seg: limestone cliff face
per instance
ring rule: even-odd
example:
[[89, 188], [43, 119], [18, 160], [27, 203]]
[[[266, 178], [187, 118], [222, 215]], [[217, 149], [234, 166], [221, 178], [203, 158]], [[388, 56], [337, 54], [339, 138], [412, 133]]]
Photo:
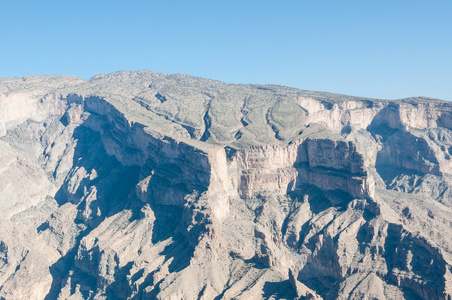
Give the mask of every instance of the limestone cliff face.
[[251, 198], [257, 196], [259, 192], [271, 190], [283, 195], [298, 188], [303, 185], [313, 185], [325, 190], [341, 190], [350, 194], [355, 197], [372, 197], [374, 193], [374, 179], [368, 173], [362, 156], [357, 150], [353, 142], [337, 141], [326, 139], [312, 139], [308, 138], [286, 146], [270, 145], [230, 151], [228, 172], [231, 176], [233, 186], [238, 186], [239, 194], [244, 198]]
[[335, 103], [324, 101], [319, 101], [312, 98], [299, 97], [298, 100], [299, 105], [305, 108], [308, 112], [308, 117], [305, 122], [306, 124], [319, 123], [323, 123], [328, 128], [333, 131], [340, 132], [343, 130], [352, 130], [365, 129], [368, 127], [375, 116], [385, 105], [380, 103], [375, 103], [371, 101], [352, 101], [348, 100]]
[[232, 185], [237, 191], [238, 195], [243, 198], [251, 198], [257, 196], [261, 191], [272, 190], [281, 195], [286, 194], [297, 181], [298, 173], [294, 166], [298, 155], [298, 146], [294, 144], [286, 146], [271, 145], [254, 147], [246, 149], [228, 149], [228, 174], [230, 174]]
[[115, 157], [123, 166], [138, 166], [148, 171], [140, 175], [144, 177], [140, 182], [137, 192], [143, 202], [155, 201], [160, 204], [183, 206], [186, 202], [185, 196], [194, 191], [201, 193], [211, 190], [215, 190], [219, 199], [216, 213], [220, 216], [228, 209], [227, 200], [224, 196], [227, 192], [227, 172], [224, 167], [226, 160], [223, 150], [212, 147], [197, 147], [183, 141], [178, 141], [170, 137], [157, 135], [141, 124], [129, 121], [112, 105], [103, 99], [96, 97], [90, 97], [82, 101], [84, 112], [89, 115], [82, 125], [87, 127], [99, 133], [103, 144], [108, 154]]
[[452, 294], [452, 161], [452, 105], [448, 102], [424, 98], [387, 101], [299, 90], [280, 86], [232, 85], [180, 74], [169, 75], [148, 71], [100, 74], [87, 81], [71, 77], [48, 76], [11, 79], [0, 81], [0, 207], [3, 213], [0, 217], [0, 299], [19, 299], [357, 299], [368, 297], [379, 299], [450, 299]]

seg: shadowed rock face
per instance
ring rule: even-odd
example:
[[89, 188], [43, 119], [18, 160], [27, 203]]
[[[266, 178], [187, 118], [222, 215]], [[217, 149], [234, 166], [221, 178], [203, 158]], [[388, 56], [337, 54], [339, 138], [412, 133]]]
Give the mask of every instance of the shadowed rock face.
[[233, 85], [179, 74], [169, 75], [148, 71], [100, 74], [87, 81], [75, 77], [43, 76], [3, 79], [0, 83], [0, 210], [0, 298], [13, 299], [309, 299], [452, 299], [452, 103], [426, 98], [415, 98], [387, 101], [308, 91], [273, 85]]

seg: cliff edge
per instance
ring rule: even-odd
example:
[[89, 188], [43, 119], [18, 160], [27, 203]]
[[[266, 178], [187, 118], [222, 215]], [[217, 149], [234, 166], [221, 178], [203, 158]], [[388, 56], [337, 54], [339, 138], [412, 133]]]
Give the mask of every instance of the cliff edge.
[[122, 71], [85, 80], [76, 77], [52, 75], [1, 79], [0, 84], [0, 215], [0, 299], [367, 299], [452, 299], [452, 103], [422, 97], [397, 100], [379, 100], [303, 90], [273, 85], [235, 85], [179, 74], [163, 74], [150, 71]]

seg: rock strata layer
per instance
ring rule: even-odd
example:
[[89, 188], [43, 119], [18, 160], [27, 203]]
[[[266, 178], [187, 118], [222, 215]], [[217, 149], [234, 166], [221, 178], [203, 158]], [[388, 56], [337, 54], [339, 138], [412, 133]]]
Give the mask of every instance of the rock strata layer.
[[452, 299], [452, 103], [426, 98], [413, 98], [390, 101], [308, 91], [273, 85], [235, 85], [179, 74], [170, 75], [147, 71], [99, 74], [89, 80], [64, 76], [38, 76], [0, 79], [0, 210], [0, 299], [416, 299]]

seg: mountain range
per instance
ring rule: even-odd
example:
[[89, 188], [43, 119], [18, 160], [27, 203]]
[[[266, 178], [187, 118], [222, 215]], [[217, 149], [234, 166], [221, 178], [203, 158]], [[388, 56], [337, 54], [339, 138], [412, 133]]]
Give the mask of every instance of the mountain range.
[[0, 79], [0, 265], [0, 299], [448, 299], [452, 298], [452, 102], [423, 97], [394, 100], [382, 100], [303, 90], [277, 85], [254, 85], [232, 84], [180, 74], [164, 74], [151, 71], [123, 71], [98, 75], [86, 80], [77, 77], [52, 75]]

